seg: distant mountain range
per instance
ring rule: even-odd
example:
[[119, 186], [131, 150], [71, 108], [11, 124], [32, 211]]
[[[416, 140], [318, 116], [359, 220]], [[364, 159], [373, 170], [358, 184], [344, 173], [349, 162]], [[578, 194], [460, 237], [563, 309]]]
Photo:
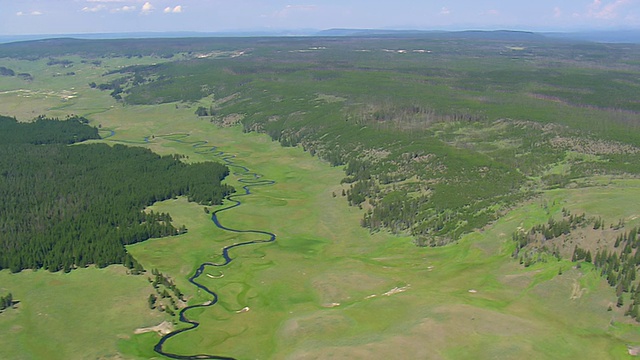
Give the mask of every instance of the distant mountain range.
[[640, 44], [640, 30], [620, 30], [618, 31], [598, 31], [578, 32], [564, 33], [560, 32], [552, 33], [544, 33], [545, 36], [550, 37], [596, 42], [609, 43], [631, 43]]
[[317, 32], [313, 35], [318, 36], [399, 36], [403, 37], [418, 36], [441, 38], [487, 38], [507, 40], [510, 39], [519, 40], [529, 40], [549, 38], [595, 42], [612, 43], [635, 43], [640, 44], [640, 30], [600, 31], [568, 32], [536, 32], [505, 30], [493, 30], [489, 31], [483, 30], [443, 31], [407, 30], [356, 29], [330, 29]]
[[340, 37], [348, 36], [375, 37], [415, 37], [438, 38], [484, 38], [506, 40], [541, 40], [546, 38], [609, 43], [631, 43], [640, 44], [640, 30], [598, 31], [568, 32], [535, 32], [504, 30], [495, 30], [491, 31], [477, 30], [453, 31], [423, 30], [397, 30], [375, 29], [331, 29], [325, 30], [301, 29], [299, 30], [214, 32], [210, 33], [200, 32], [146, 32], [124, 33], [100, 33], [33, 35], [0, 35], [0, 43], [55, 38], [103, 39], [142, 38], [169, 38], [192, 37], [278, 37], [307, 36]]
[[391, 30], [369, 29], [330, 29], [317, 32], [314, 36], [360, 36], [369, 37], [373, 36], [390, 37], [416, 37], [439, 38], [538, 38], [540, 39], [545, 38], [541, 35], [533, 32], [503, 30], [486, 31], [480, 30], [448, 31], [428, 30]]

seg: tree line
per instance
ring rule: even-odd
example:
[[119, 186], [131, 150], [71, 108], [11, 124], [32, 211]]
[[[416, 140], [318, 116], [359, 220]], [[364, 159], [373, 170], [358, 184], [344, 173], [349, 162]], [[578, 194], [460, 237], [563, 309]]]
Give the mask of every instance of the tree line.
[[85, 119], [72, 117], [66, 122], [41, 117], [32, 123], [19, 123], [14, 119], [0, 116], [0, 199], [0, 270], [7, 268], [14, 272], [29, 268], [33, 269], [44, 268], [51, 271], [68, 270], [93, 264], [102, 267], [117, 263], [123, 264], [138, 273], [143, 269], [126, 251], [124, 245], [136, 243], [150, 238], [175, 235], [186, 230], [173, 227], [169, 214], [142, 211], [155, 202], [186, 195], [189, 200], [208, 205], [220, 204], [223, 198], [234, 191], [232, 187], [220, 182], [230, 173], [226, 166], [214, 162], [187, 164], [181, 161], [179, 156], [160, 156], [145, 148], [100, 144], [66, 145], [90, 138], [97, 138], [97, 129], [88, 126]]
[[52, 144], [70, 144], [92, 139], [99, 139], [98, 128], [87, 126], [89, 120], [72, 114], [63, 121], [57, 118], [47, 118], [43, 116], [37, 117], [33, 122], [23, 123], [18, 123], [15, 118], [0, 116], [0, 144], [4, 145], [21, 144], [31, 144], [35, 145]]

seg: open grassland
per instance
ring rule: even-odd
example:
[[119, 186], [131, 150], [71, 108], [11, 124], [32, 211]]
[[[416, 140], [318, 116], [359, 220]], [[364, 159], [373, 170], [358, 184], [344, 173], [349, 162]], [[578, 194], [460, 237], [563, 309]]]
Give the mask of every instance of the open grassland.
[[[198, 154], [190, 142], [203, 140], [236, 157], [235, 162], [277, 183], [254, 188], [241, 207], [219, 214], [220, 221], [229, 228], [265, 230], [278, 235], [276, 243], [252, 245], [230, 251], [234, 261], [224, 268], [210, 268], [200, 280], [219, 294], [220, 303], [210, 308], [188, 311], [188, 316], [203, 323], [197, 330], [182, 334], [166, 342], [165, 351], [183, 354], [209, 353], [247, 359], [300, 359], [409, 358], [440, 359], [549, 358], [628, 359], [627, 345], [640, 345], [639, 326], [615, 307], [615, 292], [587, 265], [575, 270], [569, 261], [540, 263], [525, 269], [510, 257], [514, 246], [509, 237], [519, 227], [528, 228], [560, 213], [563, 208], [602, 217], [609, 223], [624, 219], [630, 226], [637, 225], [640, 180], [603, 178], [590, 180], [591, 188], [552, 190], [510, 211], [485, 229], [467, 235], [455, 243], [441, 248], [417, 248], [409, 237], [397, 236], [381, 231], [372, 234], [358, 225], [364, 211], [346, 204], [339, 181], [344, 175], [341, 168], [332, 167], [297, 148], [284, 148], [264, 135], [242, 133], [240, 128], [220, 128], [194, 115], [196, 104], [176, 103], [148, 106], [122, 106], [103, 93], [86, 86], [104, 71], [78, 64], [76, 71], [93, 71], [89, 77], [54, 77], [45, 63], [17, 62], [13, 65], [44, 79], [40, 85], [1, 83], [0, 113], [28, 120], [33, 112], [62, 117], [69, 113], [87, 116], [95, 126], [101, 124], [105, 135], [112, 129], [116, 134], [104, 141], [142, 145], [162, 154], [178, 153], [188, 156], [188, 161], [215, 160], [211, 154]], [[12, 292], [19, 305], [0, 314], [0, 358], [20, 359], [149, 358], [159, 337], [153, 333], [135, 335], [133, 330], [173, 318], [148, 309], [146, 300], [152, 289], [144, 276], [127, 276], [119, 266], [102, 269], [80, 269], [67, 274], [25, 271], [19, 274], [0, 273], [0, 290]], [[231, 234], [215, 228], [203, 207], [176, 198], [154, 205], [152, 210], [169, 212], [177, 226], [186, 225], [188, 234], [136, 244], [127, 249], [148, 270], [156, 268], [173, 279], [192, 305], [211, 300], [186, 281], [202, 261], [220, 261], [221, 247], [260, 236]], [[13, 91], [31, 86], [29, 91], [77, 91], [77, 97], [64, 102], [58, 97], [26, 98]], [[166, 134], [190, 134], [181, 143]], [[238, 189], [242, 186], [232, 174], [227, 181]], [[145, 58], [131, 59], [129, 63], [155, 61]]]
[[111, 266], [104, 269], [87, 268], [69, 273], [26, 270], [17, 274], [12, 274], [7, 270], [0, 272], [0, 289], [2, 293], [10, 291], [18, 302], [15, 309], [9, 309], [0, 314], [0, 331], [3, 335], [0, 341], [0, 356], [4, 359], [105, 359], [118, 358], [117, 342], [131, 338], [136, 327], [156, 325], [164, 319], [158, 312], [149, 310], [144, 300], [152, 292], [145, 278], [126, 275], [124, 266]]

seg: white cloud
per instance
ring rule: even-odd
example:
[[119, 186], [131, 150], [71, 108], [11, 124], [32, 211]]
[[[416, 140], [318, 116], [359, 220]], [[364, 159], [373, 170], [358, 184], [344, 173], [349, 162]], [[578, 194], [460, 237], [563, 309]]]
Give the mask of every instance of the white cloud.
[[562, 12], [560, 8], [559, 7], [555, 7], [553, 10], [553, 16], [556, 18], [560, 18], [562, 16]]
[[141, 12], [144, 13], [149, 13], [154, 10], [154, 6], [149, 2], [145, 2], [142, 8]]
[[135, 6], [124, 6], [120, 8], [116, 8], [112, 10], [110, 11], [112, 12], [129, 12], [137, 10]]
[[276, 12], [275, 15], [276, 17], [280, 17], [282, 18], [290, 16], [295, 13], [308, 12], [312, 12], [317, 10], [319, 8], [315, 5], [287, 5], [281, 10]]
[[445, 16], [450, 15], [451, 13], [451, 12], [448, 8], [444, 7], [443, 6], [439, 14]]
[[86, 0], [86, 2], [93, 3], [111, 3], [124, 2], [128, 0], [126, 0]]
[[16, 13], [16, 16], [28, 16], [26, 15], [36, 16], [43, 15], [43, 13], [39, 11], [33, 11], [29, 13], [26, 13], [22, 11], [20, 11]]
[[104, 10], [106, 10], [106, 6], [102, 4], [100, 4], [93, 7], [85, 7], [80, 11], [87, 12], [98, 12]]
[[616, 0], [607, 4], [603, 6], [602, 0], [595, 0], [590, 4], [588, 6], [587, 17], [598, 19], [610, 20], [618, 17], [618, 9], [632, 2], [629, 0]]
[[171, 7], [167, 7], [164, 9], [164, 13], [181, 13], [182, 11], [182, 6], [179, 5], [172, 8]]

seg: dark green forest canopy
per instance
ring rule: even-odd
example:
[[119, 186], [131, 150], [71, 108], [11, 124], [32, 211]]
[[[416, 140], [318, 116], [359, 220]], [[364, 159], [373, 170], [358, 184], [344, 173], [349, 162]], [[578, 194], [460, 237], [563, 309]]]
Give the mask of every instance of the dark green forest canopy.
[[16, 119], [8, 117], [0, 116], [0, 144], [4, 145], [15, 144], [32, 144], [36, 145], [45, 144], [70, 144], [91, 139], [99, 139], [98, 129], [85, 125], [89, 121], [84, 118], [76, 116], [70, 116], [64, 121], [39, 117], [34, 122], [17, 124]]
[[15, 71], [9, 68], [3, 67], [5, 66], [0, 66], [0, 75], [3, 76], [15, 76]]
[[169, 215], [141, 211], [155, 202], [179, 196], [188, 196], [189, 200], [204, 204], [220, 204], [225, 196], [233, 192], [233, 188], [220, 182], [229, 174], [227, 166], [213, 162], [190, 164], [183, 163], [178, 156], [160, 156], [144, 148], [101, 144], [65, 145], [83, 139], [96, 138], [97, 129], [84, 125], [81, 118], [63, 121], [41, 118], [32, 123], [18, 123], [13, 118], [0, 117], [0, 269], [9, 268], [15, 272], [29, 268], [44, 268], [51, 271], [68, 270], [92, 264], [102, 267], [119, 262], [139, 271], [139, 266], [123, 246], [151, 238], [178, 234], [178, 230], [171, 225]]

